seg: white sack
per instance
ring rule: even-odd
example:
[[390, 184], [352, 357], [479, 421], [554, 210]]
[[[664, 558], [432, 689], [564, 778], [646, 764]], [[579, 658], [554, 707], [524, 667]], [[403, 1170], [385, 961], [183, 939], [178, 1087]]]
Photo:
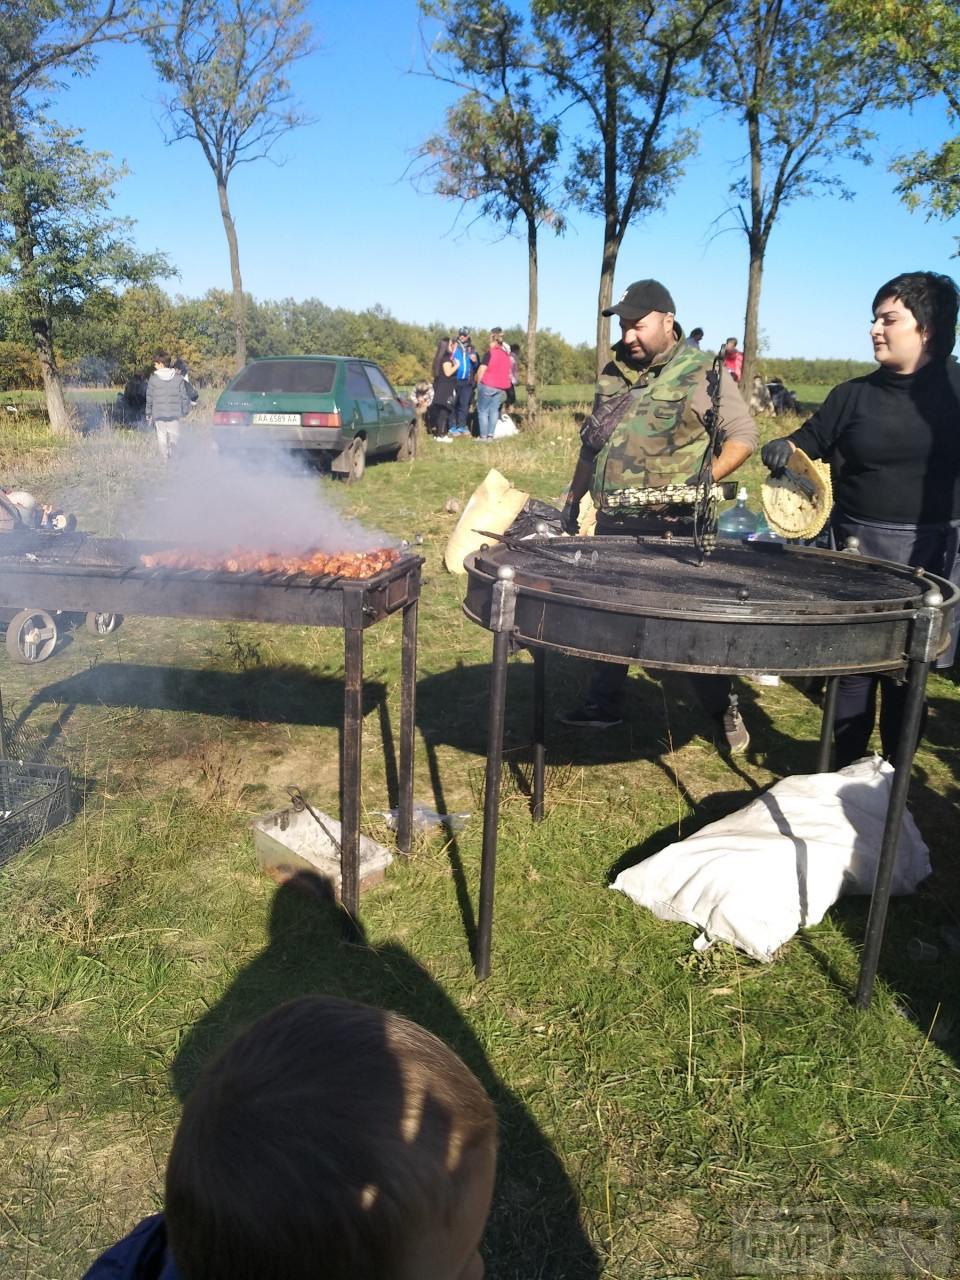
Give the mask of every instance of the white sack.
[[507, 413], [501, 413], [496, 423], [493, 435], [497, 439], [507, 438], [518, 434], [518, 429], [512, 418]]
[[[767, 961], [800, 927], [818, 924], [841, 893], [872, 893], [894, 768], [876, 756], [863, 759], [839, 771], [785, 778], [739, 812], [711, 824], [694, 835], [621, 872], [612, 885], [665, 920], [680, 920], [701, 927], [709, 940], [727, 940], [757, 959]], [[931, 872], [929, 853], [909, 812], [904, 813], [891, 888], [893, 895], [910, 894]]]
[[448, 541], [444, 554], [444, 564], [449, 572], [463, 574], [467, 573], [462, 563], [465, 557], [490, 541], [488, 534], [503, 534], [518, 516], [529, 497], [528, 493], [518, 489], [496, 469], [491, 469], [468, 500]]

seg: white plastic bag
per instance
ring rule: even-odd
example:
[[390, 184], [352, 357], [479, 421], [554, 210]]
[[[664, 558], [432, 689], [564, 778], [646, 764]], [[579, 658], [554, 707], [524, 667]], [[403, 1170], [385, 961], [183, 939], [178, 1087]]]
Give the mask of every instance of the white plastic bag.
[[518, 429], [512, 419], [506, 412], [502, 412], [497, 421], [493, 434], [495, 439], [500, 439], [518, 435]]
[[[709, 940], [727, 940], [757, 959], [767, 961], [801, 927], [817, 924], [841, 893], [872, 893], [894, 769], [876, 757], [863, 759], [839, 771], [786, 778], [744, 808], [619, 874], [613, 886], [666, 920], [682, 920], [701, 928]], [[909, 812], [904, 813], [891, 888], [892, 895], [911, 893], [931, 872], [929, 853]]]

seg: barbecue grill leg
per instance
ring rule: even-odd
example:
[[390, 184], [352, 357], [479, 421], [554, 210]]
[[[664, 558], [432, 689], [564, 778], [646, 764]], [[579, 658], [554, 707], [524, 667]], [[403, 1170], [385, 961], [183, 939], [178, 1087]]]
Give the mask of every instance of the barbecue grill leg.
[[895, 773], [892, 782], [875, 883], [872, 892], [864, 943], [856, 1002], [858, 1008], [865, 1009], [869, 1006], [877, 970], [884, 930], [892, 878], [912, 768], [913, 759], [918, 740], [923, 711], [929, 661], [911, 661], [908, 667], [907, 682], [908, 688], [901, 732], [894, 763]]
[[345, 631], [345, 672], [341, 802], [341, 899], [343, 907], [352, 918], [357, 919], [359, 905], [359, 847], [360, 825], [362, 712], [363, 654], [363, 630], [347, 627]]
[[411, 848], [412, 836], [413, 786], [414, 764], [416, 676], [416, 659], [418, 604], [415, 600], [403, 608], [402, 621], [401, 716], [400, 725], [399, 761], [400, 775], [399, 783], [397, 841], [398, 850], [408, 854]]
[[835, 723], [837, 700], [839, 689], [839, 677], [833, 676], [827, 678], [825, 686], [817, 767], [817, 772], [825, 772], [830, 770], [832, 757], [833, 737]]
[[[8, 754], [7, 743], [6, 730], [2, 697], [2, 693], [0, 693], [0, 759], [6, 759]], [[10, 806], [4, 805], [4, 810]]]
[[493, 654], [489, 703], [487, 756], [484, 798], [484, 816], [476, 959], [476, 974], [479, 980], [489, 977], [498, 830], [508, 652], [510, 636], [506, 629], [494, 633]]
[[533, 651], [534, 673], [533, 737], [532, 817], [535, 822], [542, 821], [544, 814], [545, 748], [545, 673], [546, 651], [535, 647]]

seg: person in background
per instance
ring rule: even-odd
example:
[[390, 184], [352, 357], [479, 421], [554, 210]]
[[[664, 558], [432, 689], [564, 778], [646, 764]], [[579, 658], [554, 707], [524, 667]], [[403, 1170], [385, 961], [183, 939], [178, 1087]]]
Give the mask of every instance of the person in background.
[[456, 341], [446, 336], [439, 340], [432, 364], [433, 384], [431, 390], [432, 399], [429, 411], [428, 427], [437, 442], [450, 442], [450, 422], [456, 406], [458, 386], [456, 375], [457, 368], [455, 358]]
[[739, 382], [741, 377], [744, 355], [737, 347], [737, 338], [729, 337], [725, 342], [723, 352], [723, 365], [735, 382]]
[[186, 390], [191, 402], [195, 404], [199, 397], [199, 392], [192, 384], [189, 377], [188, 367], [184, 359], [181, 357], [175, 361], [173, 366], [183, 379], [186, 385]]
[[453, 417], [454, 421], [450, 432], [450, 436], [465, 436], [470, 434], [468, 425], [478, 363], [477, 353], [471, 341], [469, 330], [465, 327], [461, 327], [458, 333], [453, 353], [456, 367], [456, 398]]
[[477, 405], [479, 436], [480, 441], [492, 441], [501, 407], [511, 383], [511, 363], [509, 350], [503, 340], [503, 330], [498, 326], [491, 329], [489, 346], [479, 366], [477, 374]]
[[510, 356], [510, 375], [511, 383], [507, 390], [505, 403], [508, 408], [516, 404], [516, 388], [519, 382], [519, 359], [520, 347], [518, 343], [510, 344], [509, 352]]
[[704, 336], [704, 330], [699, 327], [694, 327], [690, 332], [686, 340], [686, 346], [699, 350], [701, 349], [701, 343]]
[[[834, 504], [830, 526], [833, 545], [841, 550], [849, 537], [857, 537], [861, 554], [922, 568], [960, 584], [960, 368], [951, 356], [956, 340], [959, 289], [951, 277], [931, 272], [908, 272], [883, 283], [873, 299], [870, 335], [878, 369], [835, 387], [818, 411], [791, 435], [769, 441], [760, 452], [763, 462], [775, 476], [788, 466], [794, 448], [831, 463]], [[900, 737], [907, 687], [890, 676], [854, 675], [839, 677], [834, 742], [837, 769], [865, 756], [875, 722], [877, 694], [880, 690], [880, 736], [883, 757], [894, 758]], [[954, 623], [948, 648], [936, 661], [938, 667], [952, 665], [958, 640]]]
[[291, 1001], [254, 1022], [208, 1067], [186, 1102], [166, 1168], [164, 1213], [149, 1217], [92, 1265], [84, 1280], [318, 1280], [482, 1280], [484, 1265], [478, 1250], [492, 1199], [497, 1147], [497, 1120], [488, 1096], [465, 1064], [439, 1039], [398, 1014], [316, 994]]
[[164, 352], [156, 352], [154, 359], [154, 371], [147, 382], [145, 412], [147, 420], [155, 425], [159, 449], [165, 461], [170, 461], [178, 444], [181, 422], [190, 411], [192, 400], [185, 378], [169, 364], [169, 356]]
[[[597, 384], [593, 408], [581, 431], [582, 446], [560, 523], [565, 533], [577, 532], [581, 500], [589, 489], [598, 513], [596, 535], [662, 534], [669, 531], [685, 537], [692, 532], [692, 506], [667, 500], [626, 513], [606, 506], [605, 497], [632, 489], [658, 489], [696, 481], [709, 441], [705, 422], [716, 396], [722, 435], [709, 467], [712, 481], [720, 481], [740, 467], [757, 446], [757, 430], [740, 393], [729, 376], [721, 372], [719, 386], [711, 355], [686, 346], [671, 294], [659, 281], [648, 279], [631, 283], [618, 302], [602, 313], [620, 317], [621, 337]], [[573, 727], [603, 729], [622, 723], [622, 695], [629, 671], [627, 665], [596, 662], [584, 705], [557, 713], [556, 719]], [[733, 755], [745, 751], [750, 740], [730, 677], [704, 674], [690, 677], [696, 694], [712, 720], [716, 744]]]
[[424, 379], [420, 379], [414, 385], [411, 392], [411, 401], [414, 411], [415, 419], [418, 429], [426, 422], [428, 413], [434, 397], [434, 389], [432, 383]]

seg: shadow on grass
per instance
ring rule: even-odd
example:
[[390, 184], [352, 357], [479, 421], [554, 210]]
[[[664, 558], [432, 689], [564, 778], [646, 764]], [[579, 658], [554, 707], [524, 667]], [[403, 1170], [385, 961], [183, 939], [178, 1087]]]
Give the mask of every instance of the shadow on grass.
[[397, 944], [368, 945], [361, 927], [352, 924], [334, 901], [327, 881], [303, 872], [276, 889], [266, 946], [238, 975], [217, 1004], [187, 1033], [172, 1070], [174, 1088], [181, 1100], [188, 1095], [204, 1063], [244, 1026], [283, 1001], [314, 992], [358, 1000], [401, 1013], [439, 1036], [459, 1054], [481, 1082], [498, 1109], [501, 1138], [496, 1197], [484, 1244], [490, 1280], [539, 1276], [563, 1280], [588, 1280], [599, 1275], [598, 1262], [580, 1223], [577, 1196], [551, 1144], [522, 1103], [493, 1070], [476, 1035], [445, 992], [410, 954]]
[[[61, 735], [79, 706], [109, 707], [180, 712], [259, 722], [336, 728], [340, 737], [338, 758], [343, 759], [344, 684], [340, 678], [318, 675], [303, 667], [256, 666], [244, 671], [232, 672], [128, 663], [99, 663], [87, 670], [51, 683], [36, 692], [7, 728], [12, 740], [31, 739], [31, 758], [43, 761], [58, 757]], [[377, 680], [364, 682], [362, 715], [377, 713], [381, 730], [389, 808], [399, 805], [399, 777], [396, 746], [389, 711], [386, 686]], [[30, 719], [41, 706], [58, 706], [56, 719], [43, 735], [31, 731]]]
[[[549, 758], [575, 766], [624, 762], [646, 758], [660, 763], [664, 754], [679, 750], [696, 737], [712, 741], [714, 725], [700, 704], [689, 680], [676, 673], [633, 670], [626, 686], [622, 724], [603, 730], [571, 728], [554, 720], [557, 709], [580, 705], [585, 699], [592, 665], [586, 661], [549, 653], [546, 668], [546, 735]], [[491, 670], [490, 665], [458, 666], [425, 678], [418, 685], [418, 724], [426, 740], [485, 758], [487, 750], [487, 715]], [[781, 730], [762, 705], [753, 686], [735, 678], [734, 687], [753, 741], [745, 759], [754, 760], [762, 753], [764, 767], [777, 774], [812, 772], [816, 767], [817, 739], [797, 740]], [[503, 748], [508, 761], [531, 742], [533, 719], [533, 663], [514, 661], [509, 663]], [[733, 758], [727, 764], [746, 781], [751, 781]]]
[[[342, 678], [319, 675], [302, 666], [254, 666], [240, 672], [128, 663], [101, 662], [82, 672], [49, 683], [35, 693], [18, 718], [26, 721], [39, 705], [53, 703], [68, 707], [81, 705], [180, 711], [274, 723], [325, 726], [334, 726], [342, 722], [344, 702]], [[364, 685], [364, 715], [385, 702], [385, 686], [372, 680]]]

